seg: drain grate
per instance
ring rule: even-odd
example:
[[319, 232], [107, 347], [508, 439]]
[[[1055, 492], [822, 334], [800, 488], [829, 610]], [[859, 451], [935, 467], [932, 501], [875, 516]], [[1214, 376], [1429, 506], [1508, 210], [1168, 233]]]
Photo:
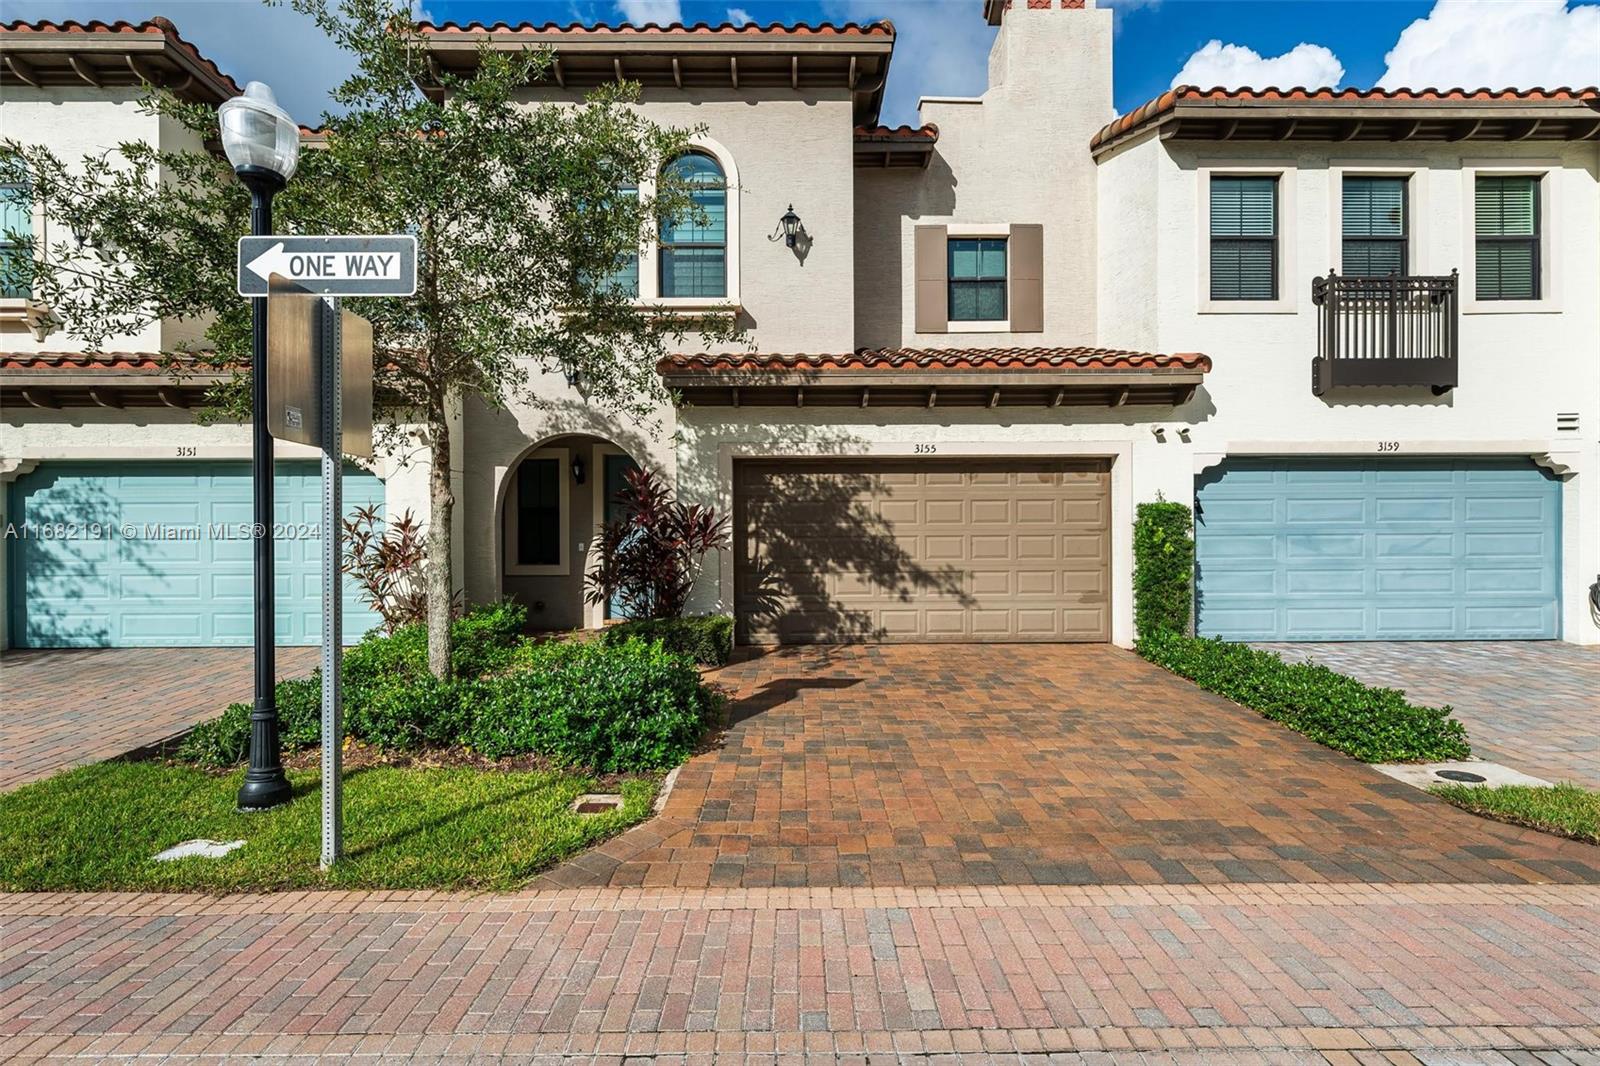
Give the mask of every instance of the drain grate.
[[1475, 784], [1484, 783], [1488, 780], [1485, 776], [1467, 771], [1451, 769], [1434, 771], [1436, 776], [1449, 781]]
[[586, 794], [578, 797], [573, 802], [570, 809], [579, 815], [591, 815], [609, 812], [620, 809], [624, 803], [621, 795], [611, 794]]

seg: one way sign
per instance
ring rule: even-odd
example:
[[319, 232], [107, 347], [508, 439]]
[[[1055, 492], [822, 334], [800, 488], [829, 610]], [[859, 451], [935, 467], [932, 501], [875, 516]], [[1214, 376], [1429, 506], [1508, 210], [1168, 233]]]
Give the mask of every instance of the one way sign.
[[327, 296], [412, 296], [416, 289], [416, 237], [406, 236], [285, 236], [241, 237], [238, 246], [238, 293], [246, 297], [268, 296], [268, 278], [275, 273], [299, 285], [304, 291]]

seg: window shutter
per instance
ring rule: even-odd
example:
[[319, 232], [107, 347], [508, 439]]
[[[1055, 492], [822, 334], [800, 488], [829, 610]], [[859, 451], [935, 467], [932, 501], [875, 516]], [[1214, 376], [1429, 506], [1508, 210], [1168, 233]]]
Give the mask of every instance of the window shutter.
[[914, 328], [916, 333], [942, 333], [948, 330], [947, 228], [939, 225], [917, 225], [914, 232]]
[[1043, 253], [1042, 224], [1013, 224], [1010, 229], [1008, 252], [1009, 317], [1011, 331], [1016, 332], [1043, 332]]

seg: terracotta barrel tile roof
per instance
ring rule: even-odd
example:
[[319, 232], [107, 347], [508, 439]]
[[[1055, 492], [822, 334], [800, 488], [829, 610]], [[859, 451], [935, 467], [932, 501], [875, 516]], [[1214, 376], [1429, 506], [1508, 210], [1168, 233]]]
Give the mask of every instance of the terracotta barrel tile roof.
[[652, 22], [638, 25], [626, 22], [617, 25], [549, 22], [538, 24], [526, 21], [514, 25], [501, 21], [493, 23], [420, 22], [418, 26], [420, 33], [432, 35], [461, 34], [566, 34], [591, 36], [657, 34], [776, 36], [894, 36], [894, 26], [887, 20], [876, 20], [868, 23], [849, 22], [838, 24], [825, 21], [813, 26], [807, 23], [736, 24], [731, 22], [712, 24], [701, 22], [690, 24], [679, 22], [660, 24]]
[[1541, 87], [1526, 90], [1455, 87], [1451, 88], [1345, 89], [1296, 87], [1286, 88], [1273, 87], [1228, 89], [1220, 86], [1209, 88], [1181, 84], [1110, 122], [1091, 137], [1091, 148], [1095, 148], [1171, 112], [1180, 101], [1198, 100], [1272, 104], [1297, 103], [1319, 103], [1344, 104], [1362, 102], [1434, 103], [1444, 105], [1470, 103], [1587, 103], [1591, 108], [1600, 103], [1600, 89], [1562, 87], [1547, 89]]
[[916, 127], [903, 124], [893, 127], [883, 125], [873, 126], [857, 126], [854, 131], [856, 142], [921, 141], [934, 142], [938, 140], [939, 129], [936, 124], [929, 123]]
[[1091, 347], [1014, 347], [1010, 348], [864, 349], [842, 354], [763, 354], [759, 353], [675, 354], [661, 361], [660, 372], [708, 371], [915, 370], [1154, 370], [1211, 370], [1211, 358], [1199, 353], [1160, 354]]
[[94, 20], [88, 22], [39, 20], [34, 21], [16, 20], [0, 24], [0, 45], [25, 51], [27, 35], [46, 36], [118, 34], [159, 35], [165, 37], [171, 47], [186, 54], [190, 59], [224, 86], [231, 87], [232, 94], [240, 94], [243, 88], [191, 43], [182, 38], [173, 22], [161, 15], [136, 24], [120, 20], [113, 22]]
[[75, 352], [64, 351], [0, 352], [0, 370], [12, 371], [21, 370], [42, 372], [87, 370], [132, 371], [160, 371], [171, 369], [159, 353], [120, 351]]

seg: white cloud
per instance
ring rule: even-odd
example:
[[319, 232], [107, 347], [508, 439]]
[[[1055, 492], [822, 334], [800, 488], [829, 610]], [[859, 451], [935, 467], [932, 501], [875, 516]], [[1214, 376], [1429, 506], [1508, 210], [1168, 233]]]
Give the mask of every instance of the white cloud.
[[1378, 84], [1385, 88], [1455, 87], [1528, 88], [1566, 86], [1582, 87], [1600, 83], [1600, 6], [1569, 7], [1565, 0], [1438, 0], [1430, 14], [1408, 26], [1385, 57], [1387, 68]]
[[1204, 88], [1322, 87], [1340, 85], [1345, 68], [1329, 49], [1320, 45], [1301, 43], [1282, 55], [1267, 58], [1248, 47], [1214, 39], [1192, 54], [1171, 82], [1172, 86], [1192, 85]]
[[913, 3], [885, 3], [880, 0], [830, 0], [822, 5], [825, 19], [862, 22], [888, 17], [897, 29], [894, 55], [880, 120], [887, 124], [918, 124], [917, 103], [920, 96], [977, 96], [987, 87], [987, 56], [998, 28], [989, 26], [978, 15], [978, 0], [919, 0]]
[[749, 12], [742, 8], [728, 8], [727, 14], [729, 21], [737, 25], [742, 26], [755, 21], [753, 16]]
[[653, 23], [660, 25], [683, 21], [683, 15], [680, 0], [617, 0], [616, 7], [626, 21], [638, 25]]

